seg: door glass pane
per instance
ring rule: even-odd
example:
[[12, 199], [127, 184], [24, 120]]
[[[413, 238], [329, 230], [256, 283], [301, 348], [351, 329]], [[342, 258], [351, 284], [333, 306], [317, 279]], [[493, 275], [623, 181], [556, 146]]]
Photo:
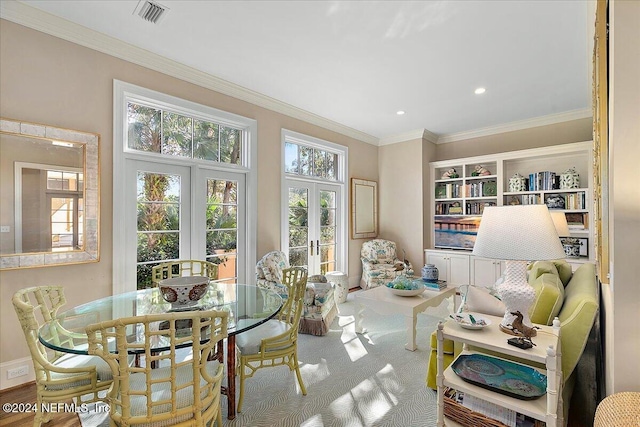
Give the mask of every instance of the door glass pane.
[[325, 166], [325, 152], [317, 149], [313, 149], [313, 175], [316, 177], [326, 177]]
[[311, 166], [312, 160], [312, 155], [313, 149], [308, 147], [299, 146], [299, 174], [307, 176], [310, 175], [312, 171]]
[[236, 259], [237, 253], [238, 193], [238, 182], [218, 179], [207, 179], [206, 233], [206, 260], [218, 264], [218, 281], [233, 282], [237, 279], [237, 270]]
[[163, 137], [162, 152], [163, 154], [186, 157], [191, 157], [192, 147], [192, 119], [181, 115], [169, 112], [165, 112], [163, 116]]
[[141, 151], [161, 153], [161, 110], [132, 103], [128, 103], [127, 121], [128, 135], [127, 140], [128, 148]]
[[219, 132], [217, 124], [200, 120], [194, 119], [194, 158], [215, 161], [219, 161]]
[[326, 178], [334, 181], [337, 180], [337, 172], [336, 170], [338, 162], [338, 154], [326, 152]]
[[286, 173], [291, 173], [298, 174], [298, 145], [290, 143], [285, 143], [285, 157], [284, 162], [285, 160], [284, 168]]
[[289, 225], [289, 264], [292, 266], [307, 266], [308, 262], [307, 255], [308, 231], [308, 218], [309, 214], [308, 209], [308, 190], [304, 188], [289, 188], [289, 201], [288, 199], [289, 211], [288, 217]]
[[170, 260], [179, 258], [180, 226], [180, 176], [138, 171], [137, 176], [137, 281], [139, 289], [151, 286], [151, 266], [158, 263], [154, 261]]
[[240, 130], [222, 126], [220, 128], [220, 161], [225, 163], [236, 164], [241, 164], [240, 160], [241, 150], [241, 143], [242, 139]]
[[320, 244], [321, 248], [320, 252], [321, 258], [320, 262], [321, 274], [325, 274], [328, 271], [332, 271], [335, 269], [336, 257], [336, 245], [337, 240], [336, 217], [336, 201], [337, 195], [335, 191], [330, 191], [322, 190], [319, 192], [320, 198]]

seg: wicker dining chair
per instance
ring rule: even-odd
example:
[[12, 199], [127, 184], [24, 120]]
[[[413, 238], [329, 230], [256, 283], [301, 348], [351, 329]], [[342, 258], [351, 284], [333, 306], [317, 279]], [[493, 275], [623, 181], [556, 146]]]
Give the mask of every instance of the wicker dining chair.
[[218, 279], [218, 265], [211, 262], [200, 260], [175, 260], [173, 261], [165, 262], [157, 265], [152, 268], [152, 282], [154, 286], [157, 286], [160, 280], [176, 277], [189, 276], [204, 276], [208, 277], [212, 280]]
[[[224, 365], [217, 360], [207, 361], [216, 344], [227, 337], [228, 311], [199, 311], [190, 311], [156, 314], [117, 319], [90, 325], [86, 328], [89, 341], [89, 353], [102, 357], [110, 367], [113, 374], [113, 384], [106, 399], [110, 407], [111, 426], [204, 426], [216, 420], [219, 427], [222, 423], [220, 399]], [[130, 366], [127, 360], [130, 353], [139, 353], [143, 355], [140, 366]], [[160, 341], [165, 341], [170, 350], [160, 353], [154, 353], [152, 347]], [[109, 339], [115, 340], [117, 352], [109, 351], [108, 344]], [[192, 347], [192, 358], [185, 357], [188, 347]], [[152, 368], [152, 362], [158, 362], [159, 368]]]
[[288, 296], [276, 317], [257, 327], [237, 335], [236, 342], [239, 361], [237, 365], [240, 370], [240, 388], [237, 411], [241, 413], [245, 389], [245, 379], [253, 376], [258, 369], [285, 365], [289, 367], [292, 372], [294, 369], [303, 395], [307, 394], [300, 372], [297, 353], [298, 330], [303, 309], [307, 278], [307, 270], [302, 267], [291, 267], [283, 270], [282, 283], [287, 287]]
[[[45, 349], [38, 339], [39, 329], [44, 322], [54, 322], [59, 308], [66, 303], [63, 286], [40, 286], [23, 289], [14, 294], [12, 301], [26, 339], [34, 367], [38, 410], [36, 411], [33, 426], [37, 427], [50, 420], [51, 413], [42, 411], [43, 404], [66, 402], [72, 398], [78, 405], [104, 399], [107, 390], [112, 382], [112, 373], [107, 364], [99, 357], [63, 353]], [[74, 340], [85, 334], [72, 333], [59, 325], [51, 330], [57, 332], [57, 343], [65, 347], [74, 347]]]

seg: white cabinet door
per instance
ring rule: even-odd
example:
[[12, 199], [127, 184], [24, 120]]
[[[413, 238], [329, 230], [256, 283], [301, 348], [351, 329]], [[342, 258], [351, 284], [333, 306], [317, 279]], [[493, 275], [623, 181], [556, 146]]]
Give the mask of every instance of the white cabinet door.
[[448, 283], [456, 286], [463, 285], [468, 285], [470, 282], [470, 256], [465, 254], [450, 254], [449, 257], [449, 279]]
[[502, 264], [505, 262], [497, 260], [478, 257], [471, 257], [472, 284], [478, 286], [490, 286], [494, 284], [502, 274], [503, 269]]
[[449, 282], [449, 275], [448, 273], [449, 269], [449, 265], [448, 254], [444, 252], [434, 251], [425, 251], [426, 264], [431, 264], [435, 265], [438, 270], [439, 274], [439, 280], [443, 280]]
[[446, 281], [450, 285], [456, 286], [469, 284], [470, 274], [470, 263], [468, 254], [461, 254], [453, 252], [437, 250], [425, 250], [425, 258], [426, 264], [434, 264], [439, 271], [439, 279]]

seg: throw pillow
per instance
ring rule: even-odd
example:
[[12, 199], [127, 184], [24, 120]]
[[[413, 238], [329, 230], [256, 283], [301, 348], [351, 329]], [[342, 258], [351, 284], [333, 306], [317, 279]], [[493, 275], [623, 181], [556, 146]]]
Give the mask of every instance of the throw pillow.
[[546, 273], [551, 273], [557, 276], [559, 275], [556, 267], [553, 262], [549, 261], [537, 261], [529, 266], [529, 271], [528, 280], [531, 285], [542, 275]]
[[467, 311], [502, 317], [505, 314], [506, 308], [503, 302], [489, 292], [489, 290], [483, 287], [472, 286], [468, 286], [468, 289], [465, 295], [463, 303], [466, 307]]
[[557, 274], [549, 273], [544, 273], [530, 284], [536, 292], [536, 298], [529, 312], [530, 318], [533, 323], [547, 325], [551, 325], [554, 319], [559, 313], [564, 301], [564, 287], [560, 278]]
[[552, 261], [556, 268], [559, 276], [564, 286], [567, 286], [573, 275], [573, 271], [571, 265], [565, 260], [556, 260]]

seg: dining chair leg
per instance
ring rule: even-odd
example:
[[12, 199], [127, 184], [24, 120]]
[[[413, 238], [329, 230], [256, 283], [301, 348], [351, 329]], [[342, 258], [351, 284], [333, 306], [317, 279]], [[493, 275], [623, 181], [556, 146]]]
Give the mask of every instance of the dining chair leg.
[[295, 370], [297, 378], [299, 384], [303, 395], [307, 396], [307, 392], [304, 384], [302, 379], [297, 356], [297, 350], [295, 354], [294, 352], [294, 362]]
[[239, 393], [238, 401], [237, 412], [241, 412], [242, 408], [243, 400], [244, 396], [245, 374], [245, 372], [244, 367], [242, 363], [238, 363], [237, 368], [239, 368], [240, 372], [239, 374], [240, 378]]

